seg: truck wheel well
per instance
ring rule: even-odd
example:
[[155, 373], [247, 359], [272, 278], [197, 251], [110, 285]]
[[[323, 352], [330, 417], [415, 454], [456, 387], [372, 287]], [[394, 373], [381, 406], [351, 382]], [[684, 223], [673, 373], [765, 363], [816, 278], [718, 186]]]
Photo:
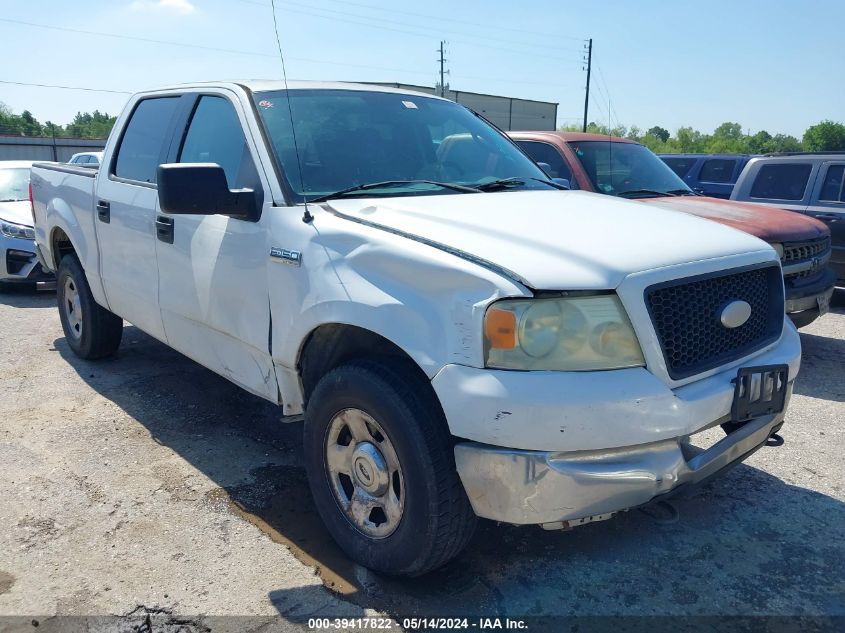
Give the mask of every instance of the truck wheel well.
[[53, 258], [54, 269], [57, 270], [62, 259], [65, 255], [75, 253], [75, 249], [66, 233], [61, 228], [56, 228], [52, 234], [51, 243], [51, 250]]
[[348, 361], [365, 358], [384, 357], [401, 358], [407, 360], [414, 371], [431, 389], [430, 383], [426, 375], [409, 355], [391, 341], [369, 330], [355, 326], [343, 324], [325, 324], [313, 330], [304, 343], [300, 356], [298, 367], [303, 389], [304, 402], [306, 406], [311, 395], [319, 380], [332, 369]]

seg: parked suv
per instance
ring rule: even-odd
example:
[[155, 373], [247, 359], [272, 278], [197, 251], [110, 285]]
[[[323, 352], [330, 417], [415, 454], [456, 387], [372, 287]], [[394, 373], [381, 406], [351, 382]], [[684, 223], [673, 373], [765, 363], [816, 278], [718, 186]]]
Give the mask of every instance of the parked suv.
[[[787, 154], [758, 157], [751, 159], [735, 185], [731, 200], [748, 201], [799, 212], [823, 222], [829, 227], [832, 235], [832, 250], [830, 262], [837, 278], [837, 285], [845, 286], [845, 153]], [[822, 264], [827, 260], [828, 254], [814, 246], [810, 245], [794, 253], [794, 261], [811, 256]]]
[[830, 256], [830, 231], [819, 221], [759, 205], [728, 201], [699, 195], [692, 191], [671, 169], [646, 147], [628, 139], [592, 134], [557, 132], [514, 132], [509, 135], [538, 163], [545, 163], [551, 176], [569, 180], [571, 187], [626, 198], [707, 218], [754, 235], [770, 243], [781, 256], [786, 292], [786, 311], [798, 327], [807, 325], [829, 309], [829, 302], [834, 290], [835, 275], [826, 264]]
[[695, 191], [709, 197], [728, 199], [739, 175], [752, 156], [746, 155], [724, 154], [659, 154], [658, 156], [691, 188]]

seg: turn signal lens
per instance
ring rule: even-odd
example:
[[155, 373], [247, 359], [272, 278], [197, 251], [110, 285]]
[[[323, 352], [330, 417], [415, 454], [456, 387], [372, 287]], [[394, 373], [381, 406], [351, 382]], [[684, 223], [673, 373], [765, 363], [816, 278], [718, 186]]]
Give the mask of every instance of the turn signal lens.
[[485, 317], [485, 337], [490, 348], [497, 349], [514, 349], [517, 345], [517, 337], [516, 333], [517, 325], [516, 316], [513, 311], [499, 309], [494, 307], [488, 310]]

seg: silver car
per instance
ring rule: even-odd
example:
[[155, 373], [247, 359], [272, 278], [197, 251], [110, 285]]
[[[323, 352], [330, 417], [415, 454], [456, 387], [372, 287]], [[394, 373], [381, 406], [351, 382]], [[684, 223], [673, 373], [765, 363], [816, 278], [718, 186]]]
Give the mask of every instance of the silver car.
[[103, 156], [103, 151], [95, 151], [93, 152], [80, 152], [73, 155], [68, 162], [68, 164], [72, 164], [83, 167], [98, 168]]
[[53, 275], [43, 270], [37, 258], [33, 227], [34, 225], [29, 195], [30, 169], [33, 161], [0, 161], [0, 289], [10, 283], [36, 284], [40, 282], [52, 282]]

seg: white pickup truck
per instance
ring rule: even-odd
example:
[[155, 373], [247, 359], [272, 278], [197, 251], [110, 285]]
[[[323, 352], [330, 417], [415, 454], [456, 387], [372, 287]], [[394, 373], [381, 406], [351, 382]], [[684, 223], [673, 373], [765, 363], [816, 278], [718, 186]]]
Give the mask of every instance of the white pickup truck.
[[[476, 114], [450, 101], [406, 91], [348, 84], [245, 82], [190, 84], [136, 94], [117, 121], [99, 171], [43, 162], [32, 167], [32, 185], [36, 238], [43, 265], [57, 273], [59, 311], [68, 344], [81, 358], [96, 359], [117, 351], [124, 320], [253, 393], [278, 404], [287, 420], [304, 419], [305, 462], [316, 506], [336, 541], [360, 564], [396, 575], [419, 575], [457, 556], [472, 534], [477, 516], [508, 523], [564, 528], [602, 519], [680, 491], [735, 464], [766, 443], [782, 424], [800, 358], [799, 337], [784, 315], [783, 283], [778, 256], [767, 244], [744, 233], [692, 216], [583, 192], [563, 191], [501, 133]], [[720, 424], [727, 435], [709, 448], [695, 450], [695, 434]]]

